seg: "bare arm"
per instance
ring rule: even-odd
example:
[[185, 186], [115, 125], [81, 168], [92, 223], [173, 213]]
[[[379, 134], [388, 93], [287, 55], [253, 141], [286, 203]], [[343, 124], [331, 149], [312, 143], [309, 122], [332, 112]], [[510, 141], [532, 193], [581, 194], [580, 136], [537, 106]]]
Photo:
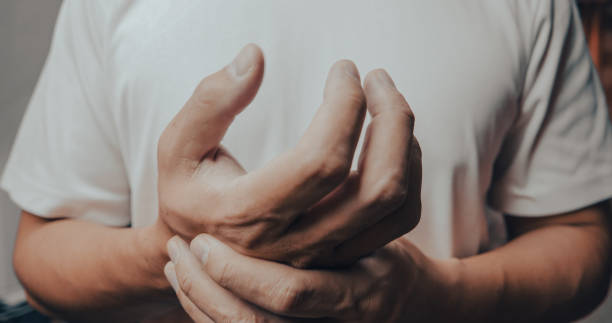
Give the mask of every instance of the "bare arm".
[[[606, 204], [603, 203], [565, 214], [537, 218], [507, 217], [512, 240], [505, 246], [483, 254], [463, 259], [439, 260], [428, 258], [405, 238], [399, 238], [344, 270], [301, 270], [284, 265], [240, 255], [217, 240], [213, 232], [195, 239], [191, 243], [193, 253], [204, 262], [205, 275], [201, 273], [201, 266], [186, 262], [189, 252], [179, 252], [180, 239], [172, 239], [168, 249], [174, 251], [173, 261], [166, 266], [166, 273], [177, 288], [177, 293], [185, 309], [193, 315], [194, 307], [217, 320], [229, 319], [238, 312], [247, 317], [259, 316], [262, 312], [250, 304], [255, 304], [267, 311], [283, 316], [300, 317], [332, 317], [349, 320], [377, 321], [436, 321], [499, 322], [572, 320], [584, 315], [602, 301], [607, 289], [610, 273], [611, 237]], [[392, 99], [399, 97], [397, 89], [388, 82], [389, 86], [378, 86], [380, 79], [388, 77], [383, 71], [366, 76], [364, 87], [368, 108], [408, 107], [405, 101]], [[232, 292], [237, 299], [222, 305], [211, 293], [220, 286]], [[230, 314], [226, 317], [219, 313], [224, 306]], [[206, 279], [205, 274], [211, 277], [218, 286]], [[236, 306], [241, 303], [239, 311], [233, 310]], [[370, 239], [360, 238], [366, 244]]]
[[106, 321], [113, 319], [127, 320], [146, 317], [171, 308], [176, 305], [173, 296], [168, 291], [169, 287], [162, 273], [163, 264], [167, 256], [164, 250], [165, 242], [171, 234], [159, 231], [161, 226], [140, 229], [126, 228], [113, 228], [85, 221], [69, 219], [47, 220], [23, 211], [18, 232], [14, 256], [15, 271], [26, 290], [30, 303], [43, 312], [69, 319], [93, 321], [98, 320]]
[[[102, 311], [106, 318], [115, 313], [122, 318], [142, 318], [155, 300], [165, 300], [166, 280], [159, 277], [167, 257], [163, 250], [172, 233], [190, 239], [202, 232], [216, 233], [242, 253], [301, 266], [320, 264], [330, 266], [352, 262], [411, 230], [419, 220], [421, 170], [418, 143], [412, 134], [413, 114], [399, 93], [391, 99], [405, 104], [401, 108], [370, 106], [374, 119], [369, 125], [357, 172], [350, 172], [350, 167], [365, 114], [365, 102], [358, 71], [352, 62], [340, 61], [333, 65], [328, 76], [323, 103], [308, 130], [296, 148], [281, 155], [259, 170], [248, 173], [218, 144], [235, 115], [247, 106], [257, 92], [263, 76], [263, 55], [258, 47], [248, 44], [231, 64], [204, 79], [182, 109], [168, 125], [158, 142], [158, 166], [159, 218], [154, 227], [143, 229], [111, 228], [76, 220], [47, 221], [32, 215], [24, 215], [16, 252], [15, 266], [34, 303], [53, 312], [69, 317], [92, 317]], [[380, 76], [381, 70], [370, 77], [378, 80], [378, 88], [394, 87], [392, 80]]]
[[168, 246], [173, 261], [166, 265], [165, 271], [185, 309], [194, 320], [204, 322], [208, 318], [226, 320], [238, 317], [259, 317], [274, 321], [285, 321], [287, 317], [332, 317], [341, 321], [390, 322], [561, 322], [574, 320], [585, 315], [603, 299], [608, 286], [610, 241], [604, 208], [600, 205], [567, 214], [538, 219], [511, 218], [510, 226], [517, 234], [522, 233], [504, 247], [476, 256], [460, 260], [437, 260], [428, 258], [406, 239], [401, 238], [345, 270], [302, 270], [276, 263], [248, 257], [237, 253], [210, 235], [201, 235], [192, 241], [191, 249], [178, 238], [171, 239]]
[[466, 317], [480, 312], [481, 319], [513, 322], [525, 320], [530, 321], [564, 321], [576, 319], [586, 314], [601, 302], [605, 295], [609, 284], [611, 243], [609, 221], [609, 208], [606, 203], [604, 203], [575, 212], [542, 218], [529, 218], [507, 217], [508, 226], [514, 239], [504, 246], [496, 250], [462, 260], [460, 267], [458, 284], [453, 299]]

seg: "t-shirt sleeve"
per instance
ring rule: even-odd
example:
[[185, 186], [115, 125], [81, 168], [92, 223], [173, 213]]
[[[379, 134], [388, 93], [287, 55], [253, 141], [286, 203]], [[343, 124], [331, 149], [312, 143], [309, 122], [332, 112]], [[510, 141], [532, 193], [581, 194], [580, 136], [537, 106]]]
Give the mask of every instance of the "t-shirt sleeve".
[[520, 110], [498, 156], [488, 200], [492, 207], [504, 213], [522, 216], [532, 216], [556, 214], [572, 211], [612, 197], [612, 130], [603, 91], [589, 54], [577, 8], [572, 0], [533, 1], [538, 6], [533, 23], [532, 45], [526, 65], [524, 83], [520, 101]]
[[94, 7], [97, 2], [66, 0], [63, 4], [58, 17], [49, 54], [22, 122], [1, 180], [1, 187], [8, 192], [14, 202], [24, 210], [44, 218], [79, 218], [114, 226], [124, 226], [130, 224], [130, 194], [128, 181], [110, 108], [105, 103], [105, 67], [104, 11]]

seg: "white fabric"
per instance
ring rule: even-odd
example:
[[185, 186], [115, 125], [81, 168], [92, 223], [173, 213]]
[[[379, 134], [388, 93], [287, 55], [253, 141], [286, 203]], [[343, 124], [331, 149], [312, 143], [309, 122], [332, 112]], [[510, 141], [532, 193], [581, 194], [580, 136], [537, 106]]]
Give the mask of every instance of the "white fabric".
[[23, 209], [44, 217], [77, 217], [115, 226], [146, 226], [157, 218], [156, 167], [156, 143], [162, 130], [187, 99], [200, 79], [227, 64], [245, 43], [254, 42], [262, 47], [267, 58], [265, 79], [257, 98], [235, 121], [223, 142], [247, 169], [254, 169], [295, 144], [319, 106], [326, 74], [333, 62], [344, 57], [354, 60], [363, 75], [373, 68], [386, 67], [416, 114], [416, 133], [423, 151], [423, 212], [421, 224], [408, 236], [429, 255], [441, 257], [473, 255], [492, 246], [494, 240], [503, 239], [502, 213], [526, 216], [541, 216], [577, 209], [612, 196], [612, 132], [601, 86], [592, 66], [575, 6], [570, 0], [462, 1], [354, 1], [215, 0], [199, 1], [66, 1], [61, 11], [51, 51], [23, 122], [1, 185]]

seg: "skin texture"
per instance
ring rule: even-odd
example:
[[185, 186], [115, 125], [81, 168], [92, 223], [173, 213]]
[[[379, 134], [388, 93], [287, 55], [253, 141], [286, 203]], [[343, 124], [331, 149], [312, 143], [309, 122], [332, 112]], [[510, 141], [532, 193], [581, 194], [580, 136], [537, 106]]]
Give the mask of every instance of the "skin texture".
[[350, 167], [366, 110], [364, 93], [354, 63], [339, 60], [330, 70], [322, 104], [307, 132], [295, 148], [279, 156], [263, 168], [247, 174], [234, 158], [218, 144], [232, 120], [255, 96], [263, 75], [263, 55], [258, 47], [248, 44], [229, 66], [203, 80], [180, 112], [170, 123], [160, 138], [158, 146], [159, 184], [159, 219], [153, 226], [138, 229], [108, 227], [74, 219], [46, 220], [29, 213], [23, 212], [14, 255], [14, 267], [33, 305], [44, 312], [74, 320], [94, 320], [89, 313], [98, 313], [101, 321], [149, 317], [178, 306], [163, 275], [163, 266], [169, 260], [164, 245], [175, 233], [188, 240], [202, 232], [211, 233], [242, 254], [283, 262], [298, 267], [334, 267], [352, 263], [412, 229], [419, 221], [421, 172], [419, 145], [412, 135], [414, 119], [409, 107], [386, 73], [380, 73], [376, 87], [389, 89], [394, 94], [384, 99], [393, 102], [393, 107], [369, 105], [373, 117], [357, 170], [351, 173]]
[[165, 266], [165, 272], [185, 310], [195, 322], [246, 321], [282, 322], [308, 318], [321, 318], [326, 321], [393, 322], [563, 322], [577, 319], [592, 310], [605, 296], [609, 280], [610, 231], [608, 221], [609, 209], [601, 204], [571, 213], [538, 219], [510, 217], [510, 227], [521, 233], [505, 246], [486, 253], [465, 259], [437, 260], [428, 258], [405, 238], [398, 239], [347, 268], [339, 270], [304, 270], [239, 254], [210, 235], [202, 234], [192, 241], [190, 247], [176, 236], [167, 243], [172, 260]]
[[332, 65], [325, 87], [323, 102], [306, 132], [295, 148], [282, 154], [260, 169], [247, 173], [233, 157], [219, 143], [234, 117], [253, 99], [263, 77], [263, 57], [259, 48], [249, 44], [240, 53], [233, 64], [204, 79], [188, 102], [172, 121], [161, 136], [158, 144], [160, 220], [158, 224], [188, 240], [203, 232], [214, 235], [236, 250], [247, 255], [287, 263], [297, 267], [329, 267], [349, 264], [408, 232], [418, 223], [420, 215], [421, 156], [418, 143], [413, 134], [414, 117], [409, 106], [384, 71], [372, 73], [369, 84], [367, 108], [372, 116], [357, 171], [350, 170], [354, 152], [366, 112], [366, 95], [360, 84], [359, 73], [352, 62], [344, 60]]
[[74, 219], [47, 220], [23, 211], [20, 222], [14, 253], [13, 263], [15, 271], [26, 291], [29, 303], [42, 312], [71, 321], [130, 321], [159, 315], [174, 308], [178, 305], [161, 270], [168, 258], [166, 253], [159, 251], [164, 249], [164, 244], [154, 236], [171, 237], [171, 232], [155, 232], [150, 228], [113, 228], [90, 222]]
[[[165, 274], [175, 289], [180, 303], [195, 321], [284, 320], [326, 318], [337, 320], [390, 321], [525, 321], [568, 320], [588, 312], [603, 298], [608, 283], [610, 239], [606, 210], [600, 205], [562, 215], [533, 219], [513, 217], [507, 218], [514, 239], [504, 247], [474, 257], [441, 261], [428, 258], [404, 238], [395, 239], [415, 226], [420, 212], [420, 153], [412, 132], [414, 121], [409, 108], [384, 71], [378, 70], [367, 75], [362, 89], [353, 64], [342, 60], [331, 69], [323, 104], [305, 137], [296, 147], [259, 170], [248, 174], [218, 143], [233, 118], [255, 95], [264, 69], [260, 50], [249, 46], [251, 60], [242, 76], [236, 76], [242, 63], [225, 69], [204, 80], [165, 132], [159, 143], [160, 220], [147, 228], [113, 228], [74, 219], [48, 220], [23, 212], [14, 255], [14, 268], [26, 289], [31, 303], [39, 309], [71, 320], [128, 321], [156, 316], [179, 306], [161, 269], [169, 260], [165, 245], [169, 238], [173, 259], [165, 268]], [[357, 173], [347, 171], [364, 113], [364, 99], [373, 119]], [[199, 232], [208, 232], [192, 242], [190, 251], [183, 239], [189, 240]], [[180, 312], [168, 313], [171, 322], [180, 322]]]
[[[289, 318], [322, 318], [343, 321], [386, 322], [456, 321], [477, 322], [565, 321], [578, 318], [593, 308], [605, 295], [609, 278], [610, 231], [604, 204], [565, 214], [534, 219], [508, 216], [507, 221], [513, 240], [506, 245], [493, 251], [465, 259], [437, 260], [427, 257], [405, 238], [395, 240], [344, 267], [335, 269], [302, 269], [280, 263], [252, 257], [220, 232], [211, 229], [191, 242], [191, 252], [185, 242], [178, 237], [171, 239], [167, 246], [172, 261], [165, 266], [165, 272], [186, 312], [197, 322], [218, 321], [285, 321]], [[385, 71], [377, 70], [368, 74], [364, 82], [364, 91], [368, 110], [373, 116], [370, 132], [371, 150], [382, 146], [397, 133], [406, 140], [402, 126], [394, 126], [393, 121], [411, 110]], [[362, 158], [367, 166], [378, 165], [379, 169], [407, 169], [403, 178], [410, 179], [410, 167], [397, 168], [398, 164], [411, 163], [411, 159], [393, 158], [393, 152], [381, 149], [378, 153]], [[355, 238], [365, 247], [376, 235], [364, 235]], [[383, 122], [394, 131], [386, 133], [376, 125]], [[335, 228], [336, 221], [322, 221], [327, 224], [318, 229]], [[255, 256], [275, 260], [279, 259], [264, 252]], [[338, 227], [354, 225], [354, 221], [342, 223]], [[408, 117], [410, 126], [410, 133], [414, 120]], [[373, 144], [380, 137], [380, 145]], [[409, 183], [403, 190], [410, 191]], [[408, 214], [412, 209], [401, 209]], [[409, 152], [400, 155], [415, 156]], [[351, 183], [350, 176], [344, 183]]]

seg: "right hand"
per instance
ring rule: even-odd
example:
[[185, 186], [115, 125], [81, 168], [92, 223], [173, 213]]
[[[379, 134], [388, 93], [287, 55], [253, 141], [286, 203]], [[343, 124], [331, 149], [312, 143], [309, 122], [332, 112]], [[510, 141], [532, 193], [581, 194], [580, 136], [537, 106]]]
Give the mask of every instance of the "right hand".
[[[414, 118], [410, 108], [385, 71], [376, 69], [367, 76], [362, 90], [357, 69], [351, 61], [338, 61], [330, 70], [325, 89], [323, 102], [306, 132], [295, 148], [280, 155], [259, 170], [248, 173], [219, 143], [234, 117], [252, 101], [262, 80], [264, 66], [262, 53], [256, 45], [247, 45], [230, 65], [204, 79], [197, 87], [192, 96], [163, 132], [158, 142], [159, 200], [159, 225], [166, 226], [173, 232], [189, 240], [201, 232], [211, 234], [242, 254], [287, 263], [297, 267], [342, 265], [350, 263], [408, 232], [418, 223], [420, 216], [421, 159], [419, 145], [413, 134]], [[366, 97], [368, 110], [372, 116], [356, 172], [350, 169], [366, 111]]]

